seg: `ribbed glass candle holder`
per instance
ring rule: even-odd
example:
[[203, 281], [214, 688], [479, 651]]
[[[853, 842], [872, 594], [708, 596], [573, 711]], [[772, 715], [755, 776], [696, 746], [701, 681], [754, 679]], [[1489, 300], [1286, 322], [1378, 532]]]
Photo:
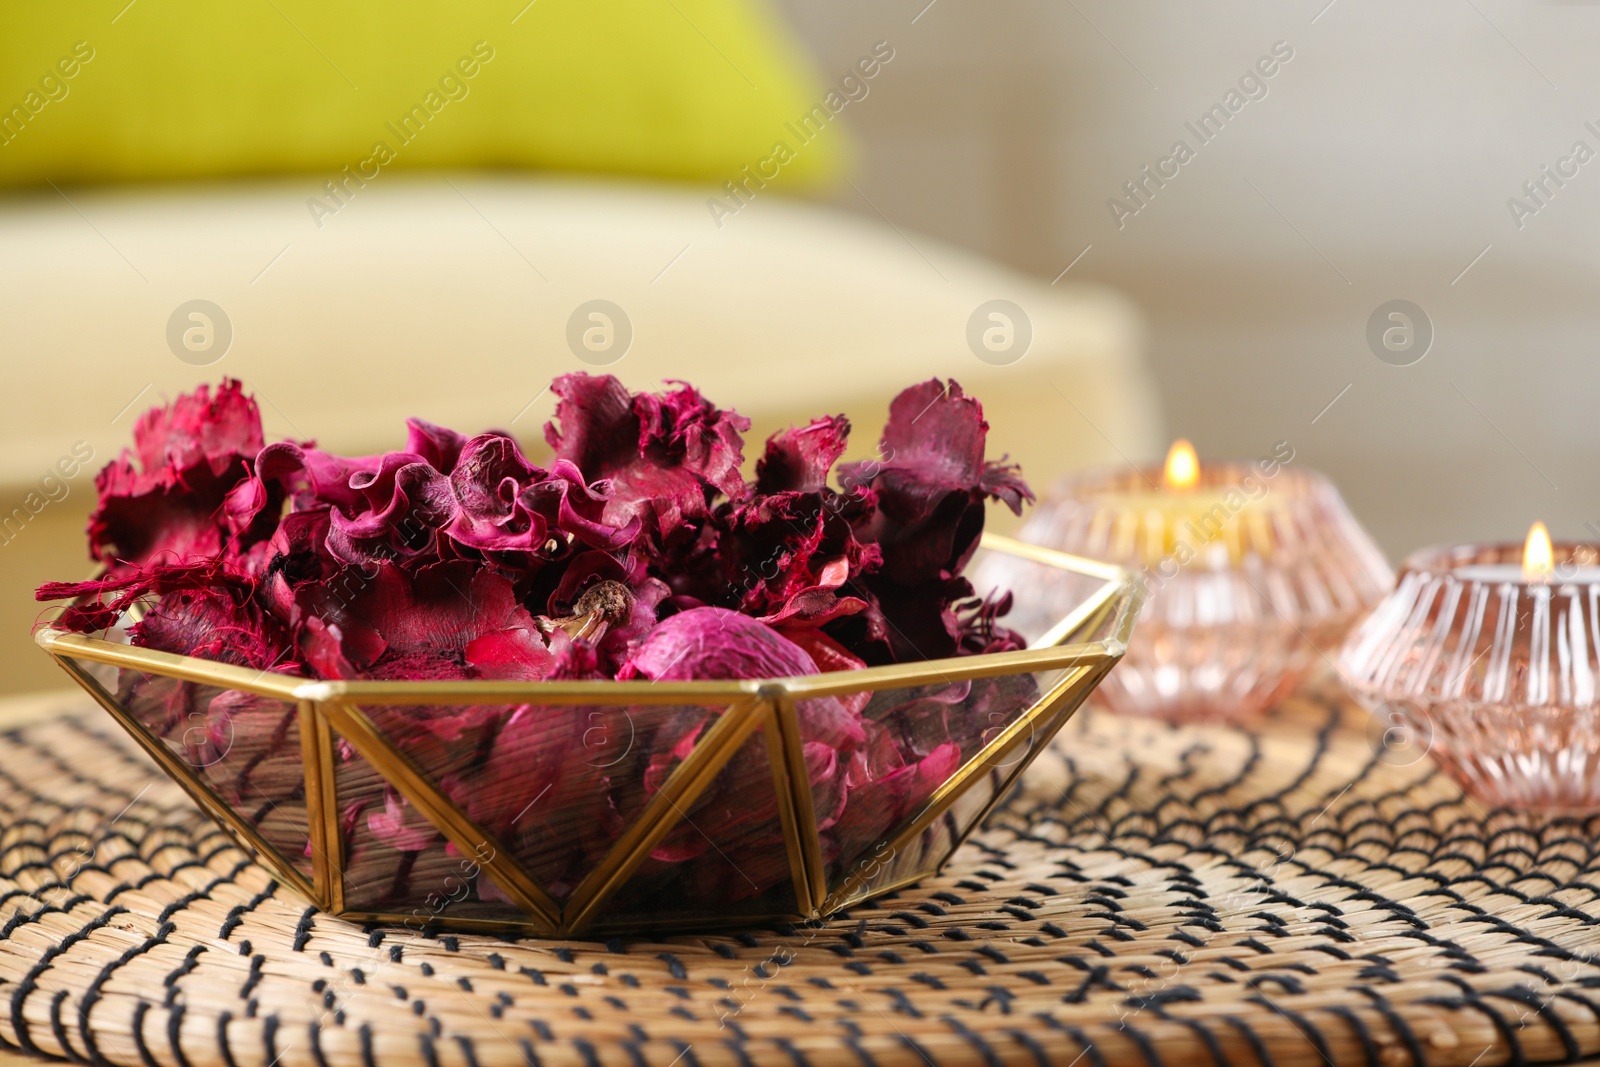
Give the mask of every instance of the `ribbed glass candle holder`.
[[1600, 663], [1600, 550], [1591, 545], [1556, 544], [1553, 571], [1545, 578], [1528, 578], [1521, 565], [1523, 545], [1503, 544], [1426, 549], [1407, 559], [1392, 594], [1348, 637], [1340, 656], [1340, 670], [1348, 685], [1374, 710], [1374, 738], [1379, 754], [1427, 752], [1471, 794], [1495, 807], [1558, 813], [1600, 811], [1600, 704], [1595, 696]]
[[[1198, 484], [1187, 490], [1163, 489], [1159, 468], [1097, 470], [1068, 478], [1038, 506], [1019, 535], [1022, 540], [1131, 567], [1149, 590], [1142, 622], [1120, 667], [1098, 690], [1096, 700], [1114, 710], [1181, 721], [1247, 722], [1278, 700], [1325, 659], [1328, 663], [1349, 627], [1384, 596], [1394, 580], [1386, 561], [1326, 477], [1264, 460], [1259, 463], [1208, 463], [1200, 469]], [[1026, 604], [1051, 605], [1049, 590], [1029, 589]], [[982, 580], [1019, 590], [1005, 575], [983, 575]], [[995, 566], [1015, 566], [999, 558]]]

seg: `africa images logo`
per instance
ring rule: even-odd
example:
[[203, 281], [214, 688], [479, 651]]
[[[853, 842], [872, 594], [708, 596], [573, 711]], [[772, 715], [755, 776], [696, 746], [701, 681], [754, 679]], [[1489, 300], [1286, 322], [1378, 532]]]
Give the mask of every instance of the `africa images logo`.
[[726, 218], [741, 211], [768, 182], [777, 178], [782, 168], [797, 158], [798, 150], [812, 142], [850, 103], [864, 100], [870, 91], [869, 83], [895, 56], [895, 50], [886, 40], [874, 44], [870, 55], [862, 56], [851, 70], [845, 73], [823, 99], [794, 121], [784, 123], [785, 129], [796, 139], [793, 148], [787, 140], [775, 141], [768, 156], [754, 164], [746, 164], [736, 176], [723, 184], [724, 197], [707, 197], [706, 204], [714, 223], [720, 230]]
[[469, 83], [495, 56], [495, 49], [484, 40], [473, 44], [470, 55], [463, 55], [437, 79], [437, 88], [431, 88], [395, 121], [385, 122], [385, 128], [395, 139], [395, 147], [383, 138], [375, 141], [370, 156], [356, 164], [345, 166], [340, 173], [324, 183], [325, 197], [309, 197], [306, 203], [312, 219], [318, 229], [322, 228], [326, 217], [336, 214], [350, 203], [356, 193], [398, 157], [399, 149], [409, 145], [451, 102], [464, 100], [472, 90]]
[[1196, 158], [1199, 149], [1214, 140], [1234, 117], [1242, 111], [1248, 102], [1264, 99], [1269, 93], [1269, 83], [1294, 56], [1294, 48], [1281, 40], [1274, 43], [1269, 53], [1260, 57], [1238, 80], [1237, 87], [1230, 87], [1223, 96], [1221, 102], [1214, 104], [1194, 121], [1183, 124], [1196, 141], [1193, 147], [1183, 137], [1175, 141], [1168, 155], [1142, 167], [1139, 175], [1123, 183], [1124, 199], [1113, 196], [1106, 201], [1111, 218], [1119, 230], [1125, 228], [1127, 219], [1141, 212], [1162, 188], [1181, 173], [1181, 168]]
[[[1581, 168], [1596, 157], [1596, 150], [1583, 139], [1577, 139], [1571, 146], [1567, 154], [1557, 158], [1554, 164], [1542, 164], [1537, 175], [1523, 184], [1520, 191], [1522, 195], [1508, 197], [1506, 203], [1511, 219], [1519, 230], [1526, 226], [1526, 219], [1540, 213], [1566, 185], [1567, 181], [1577, 177]], [[1600, 126], [1593, 121], [1585, 121], [1583, 128], [1600, 139]]]
[[65, 100], [70, 92], [69, 80], [76, 77], [83, 66], [95, 58], [95, 49], [85, 41], [78, 41], [73, 45], [71, 54], [60, 58], [38, 78], [38, 89], [31, 89], [24, 94], [20, 101], [0, 111], [0, 146], [7, 146], [27, 128], [50, 103]]

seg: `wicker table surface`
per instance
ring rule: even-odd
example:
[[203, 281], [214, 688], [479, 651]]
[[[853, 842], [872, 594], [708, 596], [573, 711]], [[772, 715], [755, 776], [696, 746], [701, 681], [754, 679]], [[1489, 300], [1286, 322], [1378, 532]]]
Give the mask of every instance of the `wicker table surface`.
[[937, 879], [812, 928], [751, 930], [740, 935], [553, 943], [360, 927], [320, 916], [253, 863], [80, 697], [0, 707], [0, 1041], [29, 1053], [146, 1067], [555, 1064], [1167, 1064], [1489, 1064], [1570, 1060], [1600, 1053], [1600, 820], [1542, 820], [1482, 811], [1424, 758], [1402, 767], [1375, 754], [1362, 713], [1325, 684], [1293, 699], [1257, 732], [1168, 727], [1086, 710], [1070, 723], [1013, 797]]

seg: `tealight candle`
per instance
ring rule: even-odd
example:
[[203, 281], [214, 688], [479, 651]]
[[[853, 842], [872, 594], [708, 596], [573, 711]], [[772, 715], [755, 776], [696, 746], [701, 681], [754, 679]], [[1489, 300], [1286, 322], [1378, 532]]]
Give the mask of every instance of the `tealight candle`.
[[1569, 560], [1564, 562], [1558, 574], [1554, 554], [1554, 548], [1544, 522], [1534, 522], [1522, 546], [1521, 562], [1471, 563], [1457, 566], [1453, 572], [1460, 579], [1488, 583], [1521, 582], [1531, 585], [1541, 583], [1600, 582], [1600, 567], [1580, 565]]
[[1043, 500], [1019, 535], [1023, 540], [1133, 568], [1142, 578], [1148, 599], [1125, 659], [1096, 692], [1100, 702], [1116, 710], [1177, 720], [1245, 721], [1272, 705], [1335, 649], [1348, 628], [1384, 595], [1394, 578], [1381, 554], [1325, 477], [1292, 466], [1295, 450], [1284, 442], [1256, 462], [1201, 463], [1188, 441], [1176, 441], [1161, 468], [1104, 469], [1071, 476]]
[[1394, 590], [1350, 636], [1340, 654], [1340, 674], [1374, 711], [1374, 735], [1390, 759], [1419, 758], [1426, 750], [1469, 792], [1496, 806], [1554, 812], [1600, 811], [1600, 617], [1600, 545], [1553, 544], [1543, 523], [1535, 523], [1522, 544], [1469, 545], [1421, 550], [1405, 561]]

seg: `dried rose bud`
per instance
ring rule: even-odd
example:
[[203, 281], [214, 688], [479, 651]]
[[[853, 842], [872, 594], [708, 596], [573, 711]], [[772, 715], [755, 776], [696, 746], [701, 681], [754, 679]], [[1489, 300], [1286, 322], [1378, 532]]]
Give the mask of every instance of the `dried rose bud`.
[[630, 619], [634, 602], [633, 594], [625, 584], [612, 580], [602, 580], [589, 587], [577, 600], [571, 616], [553, 619], [541, 617], [537, 620], [541, 631], [548, 634], [555, 629], [562, 629], [571, 639], [582, 639], [596, 645], [611, 626]]

